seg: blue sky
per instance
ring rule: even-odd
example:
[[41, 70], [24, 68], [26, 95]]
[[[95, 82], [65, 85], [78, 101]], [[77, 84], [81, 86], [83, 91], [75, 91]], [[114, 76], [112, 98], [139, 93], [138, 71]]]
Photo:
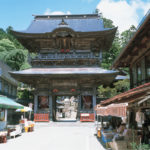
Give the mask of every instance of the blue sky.
[[29, 25], [33, 18], [32, 14], [61, 14], [65, 13], [70, 14], [75, 14], [92, 13], [97, 8], [99, 8], [105, 17], [114, 20], [114, 24], [119, 27], [119, 28], [121, 32], [126, 29], [128, 29], [131, 24], [137, 25], [144, 15], [150, 6], [150, 0], [0, 0], [0, 28], [4, 28], [5, 30], [8, 26], [12, 26], [15, 30], [22, 30], [26, 29]]

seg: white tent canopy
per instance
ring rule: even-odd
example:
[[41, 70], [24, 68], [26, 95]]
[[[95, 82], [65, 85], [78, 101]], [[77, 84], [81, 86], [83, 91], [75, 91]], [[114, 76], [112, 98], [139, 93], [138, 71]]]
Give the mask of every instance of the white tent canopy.
[[17, 109], [16, 112], [31, 112], [32, 110], [32, 108], [24, 106], [24, 108], [22, 109]]

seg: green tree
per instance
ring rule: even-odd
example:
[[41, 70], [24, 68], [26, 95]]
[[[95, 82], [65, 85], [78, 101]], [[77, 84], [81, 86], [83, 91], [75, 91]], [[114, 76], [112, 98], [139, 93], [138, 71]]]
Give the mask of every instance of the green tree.
[[24, 51], [20, 49], [16, 49], [12, 50], [12, 51], [7, 54], [9, 55], [6, 55], [4, 61], [5, 59], [5, 61], [12, 69], [16, 70], [20, 70], [21, 66], [25, 63], [26, 57]]
[[13, 69], [18, 70], [26, 69], [31, 67], [28, 63], [28, 59], [27, 61], [28, 55], [28, 51], [26, 50], [25, 49], [11, 33], [11, 31], [14, 29], [10, 26], [6, 29], [6, 33], [3, 29], [0, 29], [0, 60], [4, 61], [7, 64]]
[[123, 33], [122, 31], [120, 38], [121, 42], [121, 46], [124, 47], [132, 37], [135, 33], [136, 31], [136, 27], [134, 25], [130, 25], [132, 26], [127, 30], [126, 29]]
[[126, 80], [121, 80], [114, 83], [112, 87], [107, 86], [109, 87], [103, 87], [102, 85], [98, 87], [98, 94], [100, 98], [110, 98], [116, 95], [126, 91], [129, 90], [130, 84], [128, 79], [124, 79]]
[[24, 49], [24, 48], [21, 44], [12, 34], [12, 32], [13, 28], [10, 26], [6, 29], [7, 37], [12, 43], [13, 41], [14, 46], [19, 49]]
[[13, 43], [14, 42], [12, 42], [8, 39], [4, 39], [0, 40], [0, 52], [6, 51], [10, 51], [17, 48], [15, 46]]
[[102, 87], [104, 86], [102, 85], [98, 87], [98, 96], [101, 98], [110, 98], [116, 95], [117, 94], [117, 90], [114, 88], [108, 87], [110, 86], [106, 87]]
[[113, 84], [116, 90], [117, 90], [117, 94], [124, 92], [130, 89], [130, 84], [129, 79], [124, 79], [126, 80], [120, 80], [116, 82]]
[[6, 39], [7, 38], [7, 34], [1, 27], [0, 30], [0, 41], [2, 39]]
[[[113, 62], [116, 58], [116, 57], [119, 53], [121, 49], [120, 39], [119, 37], [119, 33], [118, 30], [115, 36], [114, 40], [111, 47], [107, 52], [103, 52], [103, 60], [101, 65], [103, 68], [110, 69], [110, 66], [111, 68]], [[115, 27], [112, 20], [102, 17], [105, 29], [106, 28], [113, 28]]]
[[8, 39], [4, 39], [0, 40], [0, 60], [4, 61], [7, 64], [13, 69], [18, 70], [20, 70], [20, 68], [26, 69], [25, 67], [29, 68], [30, 66], [27, 62], [28, 51], [26, 50], [21, 49], [17, 49], [13, 42]]

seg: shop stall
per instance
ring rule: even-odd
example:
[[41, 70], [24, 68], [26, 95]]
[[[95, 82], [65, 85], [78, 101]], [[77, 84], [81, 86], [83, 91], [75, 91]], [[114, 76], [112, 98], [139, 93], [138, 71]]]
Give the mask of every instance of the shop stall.
[[[118, 95], [110, 99], [104, 101], [95, 107], [96, 113], [96, 115], [101, 117], [101, 130], [101, 135], [102, 141], [108, 145], [114, 150], [127, 150], [131, 148], [132, 148], [132, 144], [136, 143], [136, 146], [144, 144], [150, 144], [150, 98], [149, 91], [150, 87], [146, 85], [139, 88], [132, 89], [124, 93]], [[107, 118], [109, 115], [109, 119], [108, 123], [103, 122], [103, 118]]]

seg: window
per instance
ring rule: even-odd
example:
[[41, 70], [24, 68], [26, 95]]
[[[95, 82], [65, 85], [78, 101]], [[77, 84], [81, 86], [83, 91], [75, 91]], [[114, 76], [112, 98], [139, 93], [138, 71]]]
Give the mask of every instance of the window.
[[11, 85], [11, 95], [13, 95], [13, 85]]
[[140, 81], [141, 83], [142, 77], [141, 64], [137, 64], [137, 80], [138, 84]]
[[17, 90], [15, 86], [13, 88], [13, 96], [16, 96], [17, 92]]
[[9, 87], [7, 82], [5, 80], [4, 87], [4, 92], [7, 93], [8, 93]]

